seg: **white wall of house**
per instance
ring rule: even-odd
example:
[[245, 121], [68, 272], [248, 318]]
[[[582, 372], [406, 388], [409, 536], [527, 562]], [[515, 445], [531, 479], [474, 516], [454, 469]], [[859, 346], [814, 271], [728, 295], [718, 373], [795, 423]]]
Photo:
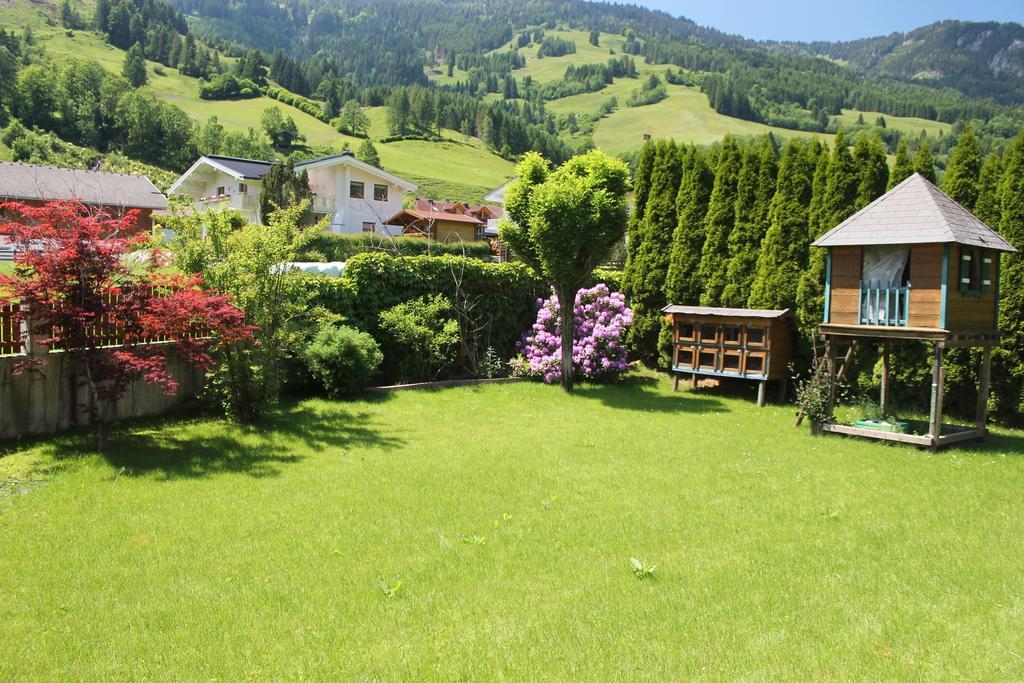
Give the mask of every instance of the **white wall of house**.
[[[261, 181], [239, 179], [212, 166], [203, 165], [198, 168], [181, 184], [176, 193], [190, 196], [197, 210], [218, 209], [226, 206], [237, 210], [251, 222], [259, 222], [259, 200]], [[223, 188], [224, 199], [218, 199]]]
[[[308, 171], [311, 188], [316, 195], [314, 202], [314, 211], [331, 215], [331, 231], [340, 233], [379, 232], [400, 232], [401, 228], [388, 228], [384, 222], [402, 209], [403, 193], [402, 189], [380, 176], [349, 164], [343, 164], [312, 169]], [[354, 196], [353, 184], [362, 183], [362, 197]]]

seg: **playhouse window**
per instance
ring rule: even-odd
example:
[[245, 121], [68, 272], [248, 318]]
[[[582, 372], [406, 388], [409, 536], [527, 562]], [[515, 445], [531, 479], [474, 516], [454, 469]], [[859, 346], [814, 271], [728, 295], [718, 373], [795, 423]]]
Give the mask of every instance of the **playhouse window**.
[[992, 256], [988, 250], [974, 247], [961, 247], [960, 274], [960, 289], [963, 294], [971, 296], [981, 296], [985, 294], [991, 285]]

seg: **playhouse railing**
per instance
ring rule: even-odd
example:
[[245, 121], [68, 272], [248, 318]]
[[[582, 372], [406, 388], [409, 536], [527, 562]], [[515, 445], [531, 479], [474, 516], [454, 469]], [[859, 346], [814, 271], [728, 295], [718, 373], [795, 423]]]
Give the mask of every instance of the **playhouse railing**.
[[860, 283], [860, 323], [866, 325], [893, 326], [908, 326], [910, 286], [882, 286], [880, 282]]

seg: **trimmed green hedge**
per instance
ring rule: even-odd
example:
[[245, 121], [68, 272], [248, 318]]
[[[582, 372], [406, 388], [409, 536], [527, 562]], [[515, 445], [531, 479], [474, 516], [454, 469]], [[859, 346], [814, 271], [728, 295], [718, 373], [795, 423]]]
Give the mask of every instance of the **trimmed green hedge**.
[[[348, 259], [342, 278], [331, 278], [320, 275], [308, 275], [306, 282], [314, 294], [312, 303], [345, 317], [348, 323], [380, 339], [379, 314], [397, 305], [426, 296], [443, 295], [458, 305], [460, 301], [472, 303], [472, 315], [476, 317], [476, 324], [486, 326], [481, 338], [482, 348], [493, 347], [500, 358], [507, 359], [516, 353], [515, 347], [536, 319], [538, 300], [551, 294], [544, 282], [522, 263], [494, 263], [457, 256], [421, 256], [401, 257], [375, 252], [355, 255]], [[588, 286], [604, 281], [614, 292], [619, 290], [621, 274], [613, 271], [596, 271]], [[402, 359], [388, 356], [387, 351], [381, 370], [385, 382], [394, 380]]]
[[321, 254], [329, 261], [347, 261], [357, 254], [374, 252], [403, 256], [427, 255], [428, 248], [431, 255], [463, 255], [478, 259], [487, 259], [491, 254], [488, 242], [442, 243], [415, 237], [387, 237], [370, 233], [340, 234], [324, 232], [316, 237], [307, 248], [307, 252]]
[[325, 123], [330, 123], [330, 117], [323, 111], [323, 107], [316, 102], [290, 92], [282, 88], [275, 86], [269, 86], [264, 93], [266, 96], [279, 101], [296, 108]]

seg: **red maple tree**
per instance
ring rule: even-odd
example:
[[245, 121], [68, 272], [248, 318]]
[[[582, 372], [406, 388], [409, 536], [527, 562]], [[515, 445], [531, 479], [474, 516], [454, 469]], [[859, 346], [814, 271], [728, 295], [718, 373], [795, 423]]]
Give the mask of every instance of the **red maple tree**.
[[[172, 355], [206, 371], [214, 364], [214, 351], [226, 344], [251, 341], [253, 328], [244, 323], [242, 311], [233, 306], [228, 296], [203, 289], [200, 278], [156, 273], [159, 252], [153, 251], [132, 268], [131, 253], [146, 246], [147, 236], [137, 235], [135, 210], [119, 218], [72, 201], [56, 201], [38, 207], [12, 201], [0, 205], [0, 213], [10, 220], [0, 226], [16, 250], [14, 275], [0, 275], [0, 305], [18, 303], [18, 321], [27, 321], [28, 332], [40, 344], [63, 353], [83, 379], [90, 398], [84, 409], [96, 433], [99, 450], [106, 449], [117, 404], [134, 381], [159, 384], [169, 396], [179, 388], [167, 366]], [[46, 357], [31, 356], [15, 365], [16, 373], [40, 368]]]

